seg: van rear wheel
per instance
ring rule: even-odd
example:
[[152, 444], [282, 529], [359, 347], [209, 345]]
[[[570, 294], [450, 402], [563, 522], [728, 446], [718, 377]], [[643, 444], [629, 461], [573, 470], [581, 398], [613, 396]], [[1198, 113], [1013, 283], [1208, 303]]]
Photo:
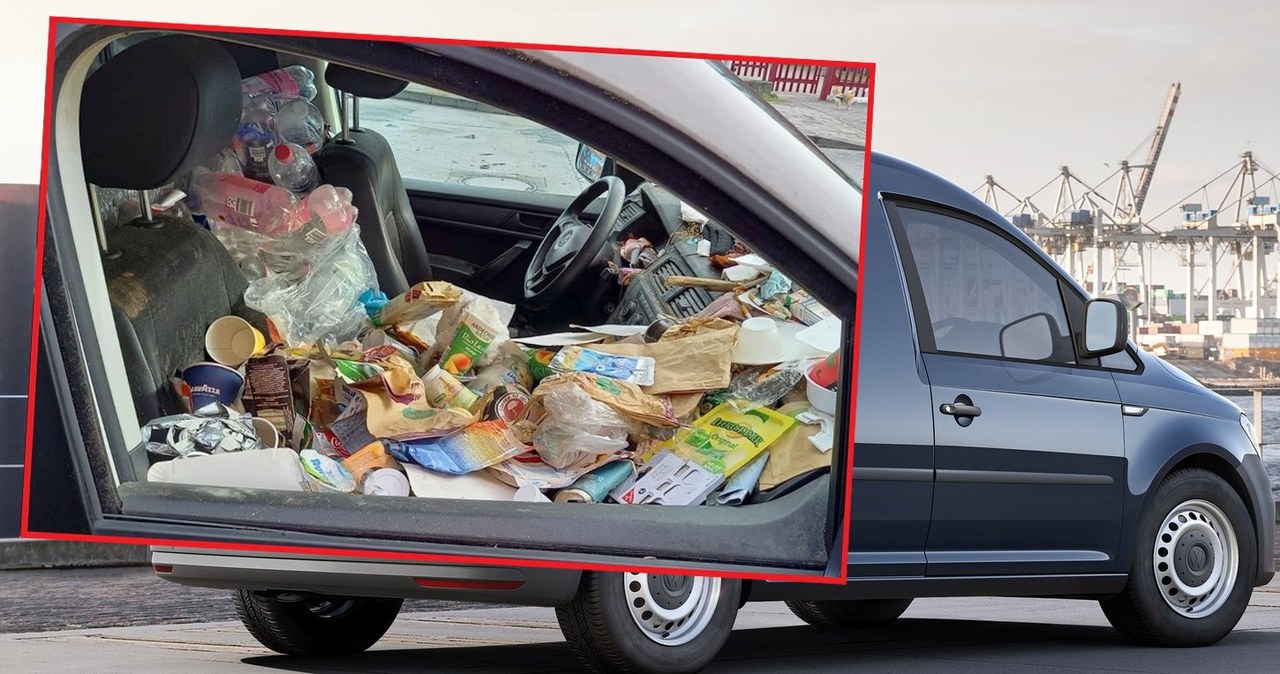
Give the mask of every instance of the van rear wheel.
[[1175, 471], [1162, 481], [1140, 523], [1130, 577], [1122, 593], [1099, 603], [1110, 623], [1125, 636], [1144, 645], [1182, 647], [1204, 646], [1218, 642], [1233, 630], [1247, 607], [1257, 564], [1257, 543], [1251, 519], [1240, 497], [1220, 476], [1201, 468]]
[[833, 628], [850, 628], [883, 626], [893, 622], [912, 604], [913, 598], [901, 599], [839, 600], [804, 601], [787, 601], [786, 605], [800, 619], [813, 626]]
[[585, 663], [601, 671], [670, 673], [696, 672], [706, 667], [718, 654], [732, 630], [741, 594], [741, 580], [639, 573], [608, 573], [586, 572], [576, 596], [571, 602], [555, 610], [564, 637]]
[[403, 602], [399, 599], [347, 598], [316, 595], [303, 597], [272, 597], [249, 590], [235, 590], [233, 597], [237, 612], [244, 626], [264, 646], [276, 652], [288, 655], [319, 656], [336, 656], [360, 653], [374, 645], [386, 632], [397, 617]]

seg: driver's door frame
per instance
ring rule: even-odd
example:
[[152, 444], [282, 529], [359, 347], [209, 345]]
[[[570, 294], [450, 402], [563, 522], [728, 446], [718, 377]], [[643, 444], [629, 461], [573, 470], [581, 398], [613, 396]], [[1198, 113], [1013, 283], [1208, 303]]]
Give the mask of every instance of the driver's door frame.
[[[163, 490], [134, 490], [131, 504], [120, 482], [136, 476], [129, 461], [129, 428], [136, 424], [124, 377], [107, 378], [106, 370], [120, 367], [97, 352], [119, 353], [115, 334], [70, 314], [88, 308], [88, 292], [99, 293], [104, 281], [67, 262], [87, 248], [66, 245], [72, 221], [68, 208], [87, 209], [87, 196], [71, 191], [64, 194], [59, 159], [72, 152], [63, 118], [57, 118], [50, 134], [59, 151], [49, 158], [49, 254], [57, 263], [44, 266], [47, 296], [42, 318], [42, 345], [49, 350], [51, 372], [83, 368], [83, 376], [61, 378], [40, 395], [56, 400], [61, 412], [57, 421], [82, 435], [69, 441], [75, 472], [98, 488], [98, 501], [87, 506], [90, 531], [97, 535], [264, 545], [297, 545], [389, 553], [497, 555], [494, 543], [505, 536], [515, 542], [501, 551], [526, 561], [621, 564], [641, 556], [620, 557], [592, 541], [584, 528], [584, 544], [539, 551], [528, 544], [530, 533], [512, 528], [510, 514], [488, 513], [483, 502], [469, 502], [454, 509], [475, 526], [452, 529], [482, 540], [455, 544], [399, 538], [409, 517], [393, 515], [378, 522], [396, 533], [373, 538], [367, 514], [336, 509], [330, 514], [304, 513], [311, 526], [324, 521], [323, 533], [244, 525], [264, 515], [261, 503], [228, 502], [220, 520], [209, 502], [191, 498], [187, 512], [178, 512]], [[413, 45], [256, 34], [224, 34], [227, 39], [364, 66], [387, 75], [418, 81], [485, 76], [488, 101], [538, 113], [541, 118], [558, 113], [565, 133], [603, 149], [624, 148], [623, 157], [720, 220], [733, 222], [736, 229], [846, 321], [844, 349], [852, 344], [856, 265], [767, 190], [744, 177], [722, 158], [679, 131], [642, 115], [587, 83], [541, 70], [532, 74], [519, 70], [536, 66], [499, 51], [468, 54], [485, 66], [461, 62], [456, 49], [443, 56], [423, 52]], [[703, 526], [698, 561], [674, 567], [672, 548], [682, 544], [631, 536], [624, 543], [643, 543], [647, 554], [664, 560], [663, 568], [758, 574], [783, 570], [810, 577], [843, 575], [843, 524], [848, 465], [835, 460], [825, 503], [815, 498], [799, 504], [826, 515], [826, 531], [795, 532], [788, 518], [769, 519], [776, 524], [743, 539], [740, 528], [717, 523], [702, 512], [693, 526]], [[120, 27], [90, 27], [59, 45], [55, 61], [55, 107], [69, 105], [60, 98], [67, 74], [90, 46], [131, 29]], [[851, 368], [841, 368], [838, 408], [851, 409]], [[847, 439], [852, 419], [840, 414], [835, 431], [838, 438]], [[601, 532], [623, 537], [628, 526], [597, 522]], [[276, 504], [279, 515], [305, 516], [287, 500]], [[57, 343], [53, 328], [84, 328]], [[793, 545], [799, 536], [811, 543], [807, 550]], [[528, 78], [541, 78], [542, 89], [531, 88]], [[770, 512], [790, 505], [763, 504]], [[81, 496], [91, 496], [89, 484], [81, 485]], [[718, 562], [704, 561], [717, 553], [726, 555]], [[385, 508], [394, 509], [403, 503], [388, 501]], [[847, 457], [843, 441], [836, 456]], [[740, 551], [724, 554], [730, 544]], [[257, 521], [286, 522], [268, 517]]]

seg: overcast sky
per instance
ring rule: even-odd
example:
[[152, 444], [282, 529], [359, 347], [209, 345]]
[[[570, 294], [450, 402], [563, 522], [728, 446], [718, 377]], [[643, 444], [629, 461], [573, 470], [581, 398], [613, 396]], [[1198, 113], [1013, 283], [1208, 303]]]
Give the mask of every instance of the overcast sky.
[[[1088, 183], [1101, 182], [1125, 156], [1156, 127], [1170, 84], [1181, 81], [1182, 93], [1143, 213], [1153, 217], [1238, 161], [1240, 153], [1249, 149], [1275, 172], [1280, 169], [1280, 3], [1233, 1], [1205, 2], [1072, 2], [1049, 8], [1038, 2], [968, 0], [915, 3], [909, 17], [896, 2], [860, 9], [874, 29], [855, 36], [878, 63], [872, 146], [876, 149], [918, 163], [972, 190], [988, 172], [1017, 195], [1029, 194], [1054, 177], [1060, 165], [1067, 165]], [[1166, 261], [1162, 281], [1182, 291], [1184, 275]], [[1037, 204], [1047, 210], [1054, 206], [1054, 193], [1043, 193]], [[1176, 221], [1176, 213], [1154, 223], [1169, 229]], [[1268, 260], [1273, 276], [1277, 257]], [[1210, 195], [1216, 203], [1222, 190]]]

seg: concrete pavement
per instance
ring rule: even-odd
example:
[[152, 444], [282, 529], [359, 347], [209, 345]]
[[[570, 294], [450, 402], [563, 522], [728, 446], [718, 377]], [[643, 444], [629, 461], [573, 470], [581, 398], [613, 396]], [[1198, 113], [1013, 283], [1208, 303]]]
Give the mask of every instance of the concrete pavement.
[[[1217, 646], [1198, 649], [1149, 649], [1126, 643], [1109, 627], [1094, 601], [980, 598], [918, 600], [896, 624], [880, 630], [834, 631], [806, 627], [780, 603], [750, 604], [739, 615], [735, 633], [709, 672], [842, 672], [854, 667], [905, 672], [1053, 672], [1072, 671], [1117, 672], [1230, 671], [1235, 673], [1275, 671], [1275, 654], [1280, 652], [1280, 581], [1254, 592], [1250, 608], [1235, 631]], [[125, 672], [154, 669], [170, 672], [419, 672], [555, 672], [584, 671], [562, 639], [552, 610], [532, 608], [493, 608], [405, 613], [372, 651], [351, 658], [322, 660], [274, 655], [257, 644], [237, 621], [0, 635], [0, 659], [24, 671]]]

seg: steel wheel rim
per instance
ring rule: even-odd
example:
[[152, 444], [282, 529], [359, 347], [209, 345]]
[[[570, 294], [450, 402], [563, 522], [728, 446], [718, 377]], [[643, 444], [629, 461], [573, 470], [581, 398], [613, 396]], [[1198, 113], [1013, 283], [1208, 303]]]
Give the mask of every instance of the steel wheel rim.
[[1187, 500], [1171, 510], [1157, 530], [1152, 550], [1152, 567], [1157, 588], [1167, 605], [1180, 616], [1195, 619], [1211, 616], [1225, 604], [1235, 586], [1239, 564], [1239, 546], [1235, 532], [1223, 511], [1213, 504], [1203, 500]]
[[721, 582], [719, 578], [624, 573], [622, 579], [628, 613], [643, 635], [660, 645], [673, 647], [688, 643], [700, 635], [711, 621], [719, 601]]
[[314, 615], [322, 619], [331, 619], [343, 617], [353, 609], [356, 601], [348, 599], [334, 599], [324, 598], [305, 601], [304, 604], [309, 611]]

